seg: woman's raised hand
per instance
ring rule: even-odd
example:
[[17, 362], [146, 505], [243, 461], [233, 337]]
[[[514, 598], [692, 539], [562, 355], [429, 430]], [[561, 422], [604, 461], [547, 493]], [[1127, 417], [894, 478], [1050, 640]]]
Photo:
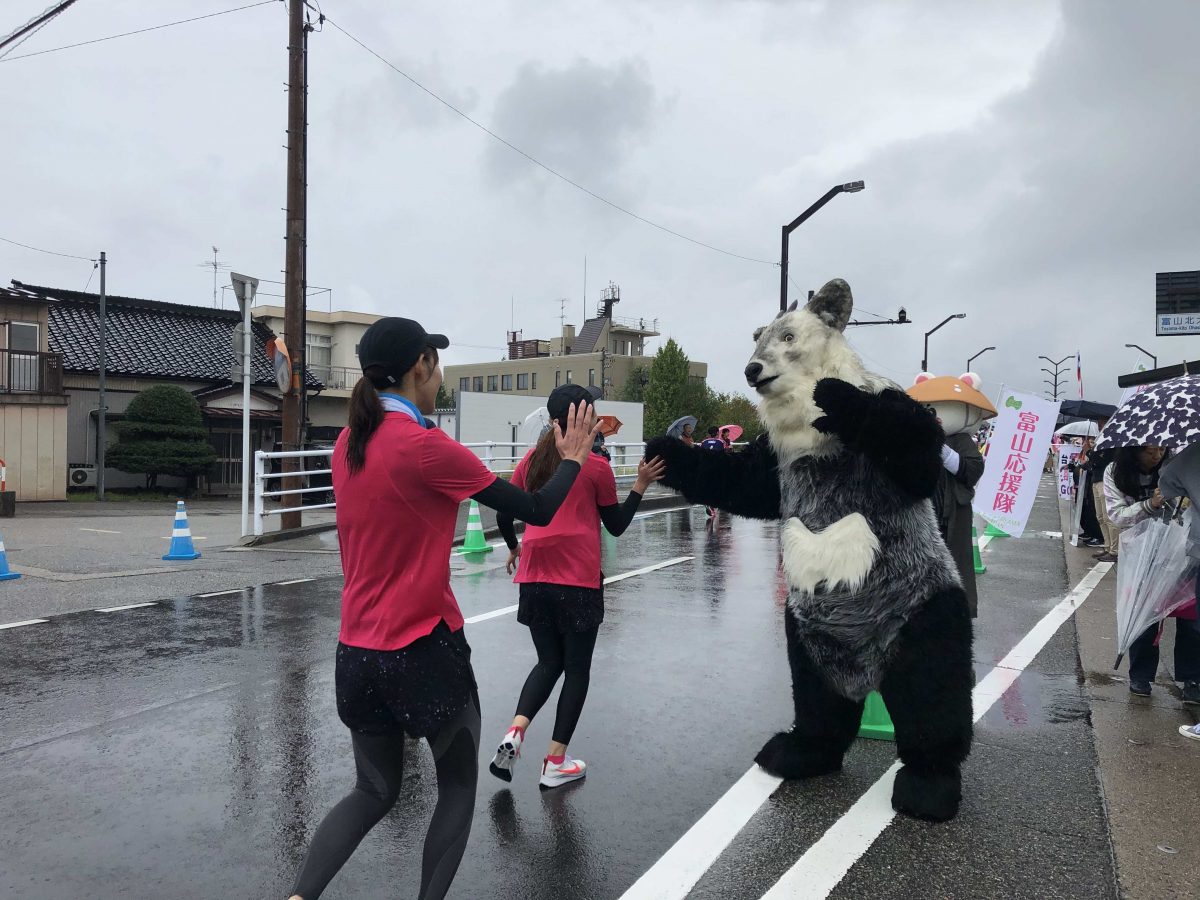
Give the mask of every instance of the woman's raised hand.
[[648, 461], [644, 459], [639, 461], [638, 465], [637, 476], [633, 490], [640, 494], [644, 494], [646, 490], [650, 485], [659, 481], [664, 477], [666, 470], [666, 462], [658, 456]]
[[586, 404], [581, 410], [577, 404], [571, 404], [567, 417], [567, 424], [565, 434], [561, 429], [555, 428], [556, 446], [563, 458], [573, 460], [581, 466], [586, 462], [601, 426], [597, 418], [594, 404]]

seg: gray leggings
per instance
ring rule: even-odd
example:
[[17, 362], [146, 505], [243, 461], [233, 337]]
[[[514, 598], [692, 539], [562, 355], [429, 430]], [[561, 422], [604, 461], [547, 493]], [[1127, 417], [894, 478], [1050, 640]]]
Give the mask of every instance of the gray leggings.
[[[308, 900], [316, 900], [373, 826], [394, 806], [399, 793], [402, 779], [404, 735], [374, 736], [351, 732], [358, 780], [353, 790], [327, 814], [314, 835], [292, 892]], [[460, 864], [470, 832], [476, 793], [480, 731], [480, 713], [477, 696], [473, 696], [461, 713], [429, 739], [435, 762], [439, 796], [424, 843], [420, 900], [436, 900], [445, 896]]]

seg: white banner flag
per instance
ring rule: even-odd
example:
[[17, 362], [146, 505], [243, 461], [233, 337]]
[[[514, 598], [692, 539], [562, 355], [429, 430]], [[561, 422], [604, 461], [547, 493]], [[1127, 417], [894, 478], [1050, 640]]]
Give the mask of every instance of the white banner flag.
[[1081, 450], [1079, 446], [1069, 443], [1063, 443], [1058, 450], [1059, 499], [1070, 502], [1074, 494], [1074, 479], [1070, 466], [1080, 455]]
[[1002, 392], [987, 455], [984, 474], [976, 487], [973, 509], [997, 528], [1009, 535], [1019, 537], [1024, 531], [1048, 455], [1050, 442], [1057, 422], [1060, 403], [1005, 388]]

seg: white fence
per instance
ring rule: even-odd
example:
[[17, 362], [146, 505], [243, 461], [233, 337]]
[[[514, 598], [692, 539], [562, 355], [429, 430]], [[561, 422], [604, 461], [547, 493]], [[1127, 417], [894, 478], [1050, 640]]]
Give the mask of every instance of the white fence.
[[[333, 448], [319, 450], [272, 452], [255, 452], [253, 512], [253, 532], [256, 536], [264, 534], [264, 518], [290, 512], [304, 512], [336, 508], [334, 501], [303, 505], [281, 505], [276, 508], [267, 508], [267, 500], [289, 504], [287, 498], [296, 497], [302, 500], [305, 495], [320, 494], [332, 496], [332, 484], [312, 485], [313, 476], [332, 477], [331, 461]], [[477, 453], [490, 471], [502, 476], [510, 476], [529, 448], [525, 443], [489, 442], [463, 444]], [[619, 443], [607, 442], [605, 446], [611, 457], [611, 464], [617, 478], [627, 480], [636, 477], [637, 466], [643, 455], [645, 443]], [[312, 460], [317, 458], [327, 460], [322, 467], [286, 472], [268, 472], [271, 461], [290, 459]], [[268, 489], [268, 485], [286, 477], [302, 478], [307, 487], [291, 489]]]

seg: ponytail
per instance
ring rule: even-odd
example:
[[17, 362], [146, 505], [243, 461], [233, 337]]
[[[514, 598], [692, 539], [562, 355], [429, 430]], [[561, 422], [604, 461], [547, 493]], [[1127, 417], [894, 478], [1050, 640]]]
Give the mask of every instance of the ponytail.
[[556, 436], [559, 426], [557, 422], [552, 422], [550, 428], [542, 435], [530, 457], [525, 476], [525, 491], [532, 493], [538, 490], [551, 478], [561, 460], [556, 444]]
[[364, 468], [367, 444], [384, 419], [384, 411], [377, 389], [368, 377], [361, 377], [353, 389], [349, 405], [347, 455], [347, 468], [352, 475]]

